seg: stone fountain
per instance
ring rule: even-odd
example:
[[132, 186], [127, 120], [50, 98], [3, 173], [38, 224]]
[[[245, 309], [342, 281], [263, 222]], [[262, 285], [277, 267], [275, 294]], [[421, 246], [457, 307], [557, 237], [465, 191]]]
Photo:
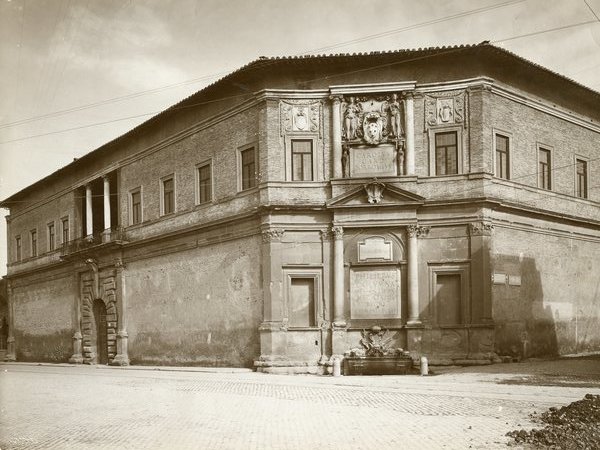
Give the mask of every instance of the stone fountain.
[[363, 348], [354, 348], [344, 353], [344, 375], [404, 375], [412, 372], [413, 366], [413, 361], [408, 352], [400, 348], [391, 348], [393, 337], [388, 330], [378, 326], [374, 326], [369, 330], [363, 330], [361, 333], [362, 337], [360, 343]]

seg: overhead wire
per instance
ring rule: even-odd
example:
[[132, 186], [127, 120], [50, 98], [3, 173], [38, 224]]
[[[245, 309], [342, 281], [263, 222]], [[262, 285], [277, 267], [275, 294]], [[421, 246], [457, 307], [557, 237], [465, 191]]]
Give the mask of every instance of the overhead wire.
[[[293, 56], [300, 56], [325, 50], [351, 45], [355, 43], [362, 42], [419, 28], [463, 17], [480, 13], [523, 2], [528, 0], [513, 0], [509, 1], [439, 18], [403, 27], [397, 28], [380, 33], [365, 36], [324, 47], [309, 50], [297, 53]], [[45, 118], [54, 117], [54, 115], [61, 115], [111, 103], [158, 92], [163, 90], [190, 84], [209, 79], [218, 78], [231, 72], [229, 71], [222, 71], [216, 73], [180, 82], [116, 97], [111, 98], [88, 104], [74, 107], [37, 116], [23, 119], [7, 123], [0, 124], [0, 129], [11, 126], [20, 125]]]
[[[72, 131], [137, 118], [154, 115], [166, 111], [170, 112], [220, 101], [220, 98], [206, 102], [199, 102], [180, 106], [176, 106], [163, 110], [144, 113], [133, 116], [124, 117], [101, 122], [96, 122], [80, 126], [33, 135], [26, 136], [4, 141], [0, 141], [0, 144], [4, 144]], [[400, 61], [376, 65], [361, 69], [352, 70], [334, 74], [336, 77], [344, 75], [348, 75], [406, 63], [454, 52], [464, 51], [464, 47], [456, 47], [429, 55], [425, 55]], [[584, 25], [597, 22], [595, 21], [586, 21], [568, 25], [542, 30], [532, 33], [528, 33], [506, 38], [490, 41], [490, 43], [497, 43], [524, 37], [527, 37]], [[324, 76], [301, 81], [306, 82], [312, 82], [331, 78], [331, 76]], [[241, 97], [254, 95], [251, 93], [246, 93], [228, 97], [222, 99], [228, 99], [234, 97]], [[276, 64], [278, 60], [269, 61], [262, 66], [263, 68], [271, 64]]]

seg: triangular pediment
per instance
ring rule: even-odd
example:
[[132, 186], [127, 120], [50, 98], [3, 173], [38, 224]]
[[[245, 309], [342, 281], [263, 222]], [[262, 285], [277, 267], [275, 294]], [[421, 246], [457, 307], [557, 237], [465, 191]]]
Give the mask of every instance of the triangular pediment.
[[404, 206], [418, 206], [423, 204], [425, 199], [416, 194], [387, 183], [374, 180], [363, 184], [331, 199], [327, 203], [328, 208], [351, 207]]

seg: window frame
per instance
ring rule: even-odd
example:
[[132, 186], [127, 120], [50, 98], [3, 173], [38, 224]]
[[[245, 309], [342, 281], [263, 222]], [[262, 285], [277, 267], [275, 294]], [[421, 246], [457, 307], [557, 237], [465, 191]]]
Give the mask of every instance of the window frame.
[[[61, 217], [60, 221], [61, 227], [61, 244], [64, 245], [71, 240], [70, 237], [70, 218], [68, 214], [67, 216], [65, 216]], [[67, 234], [67, 240], [65, 240], [65, 230], [64, 226], [66, 220], [68, 227], [66, 228]]]
[[[284, 306], [285, 316], [284, 320], [288, 328], [294, 330], [311, 329], [309, 330], [319, 329], [322, 325], [324, 320], [323, 315], [323, 292], [323, 272], [322, 268], [308, 267], [295, 267], [283, 267], [283, 273], [285, 282], [284, 301]], [[313, 286], [314, 302], [314, 314], [313, 321], [314, 325], [296, 326], [291, 326], [290, 322], [292, 279], [312, 279], [314, 284]]]
[[[214, 199], [214, 168], [212, 158], [210, 158], [199, 163], [195, 167], [195, 205], [204, 205], [212, 203]], [[200, 170], [207, 166], [209, 166], [210, 180], [210, 194], [208, 200], [201, 201], [200, 176]]]
[[22, 248], [23, 250], [22, 241], [22, 237], [20, 234], [15, 236], [15, 261], [18, 262], [22, 261]]
[[[492, 172], [495, 177], [506, 180], [511, 180], [513, 176], [512, 171], [512, 161], [513, 137], [512, 133], [499, 129], [493, 128], [493, 132], [492, 136], [493, 142], [493, 168]], [[506, 163], [507, 176], [505, 177], [500, 176], [497, 172], [497, 157], [498, 153], [497, 146], [497, 137], [498, 135], [507, 139], [508, 143], [507, 156], [507, 165]]]
[[[581, 155], [575, 154], [574, 157], [574, 193], [575, 197], [582, 199], [589, 199], [589, 189], [590, 169], [589, 158], [585, 157]], [[578, 162], [582, 162], [585, 163], [585, 191], [583, 196], [579, 195], [578, 190], [578, 183], [579, 179], [578, 175]]]
[[[52, 221], [47, 223], [47, 251], [49, 252], [53, 251], [57, 249], [56, 240], [56, 230], [55, 223], [56, 222]], [[51, 229], [53, 230], [51, 234]]]
[[[322, 177], [319, 171], [319, 153], [317, 149], [318, 136], [314, 134], [302, 133], [304, 134], [297, 133], [293, 135], [286, 135], [285, 140], [285, 158], [286, 162], [285, 167], [285, 180], [296, 183], [308, 183], [321, 181]], [[292, 149], [293, 145], [293, 141], [311, 141], [312, 176], [312, 180], [293, 180], [293, 154]]]
[[[175, 173], [170, 174], [160, 178], [160, 217], [165, 216], [173, 214], [177, 211], [177, 194], [176, 180]], [[164, 188], [165, 182], [170, 181], [168, 180], [172, 180], [173, 184], [173, 191], [172, 189], [173, 196], [172, 207], [172, 211], [166, 212], [165, 209], [165, 192]]]
[[[453, 125], [455, 126], [433, 127], [428, 129], [429, 149], [429, 176], [441, 177], [444, 176], [453, 176], [460, 175], [465, 173], [464, 166], [464, 157], [462, 129], [462, 125]], [[436, 155], [436, 134], [450, 133], [448, 132], [456, 132], [457, 160], [457, 174], [450, 174], [438, 175], [436, 169], [436, 164], [437, 160]]]
[[[30, 257], [34, 258], [38, 256], [39, 255], [38, 248], [38, 240], [39, 242], [37, 228], [30, 230]], [[34, 236], [35, 234], [35, 238], [34, 240]]]
[[[128, 220], [130, 226], [136, 225], [142, 223], [144, 219], [143, 218], [144, 214], [143, 213], [144, 210], [143, 205], [143, 197], [142, 186], [138, 186], [138, 187], [131, 189], [128, 194], [128, 205], [129, 209]], [[138, 193], [140, 197], [139, 204], [139, 221], [134, 221], [134, 209], [133, 196]]]
[[[243, 192], [250, 191], [257, 188], [258, 186], [259, 163], [258, 158], [258, 146], [256, 142], [251, 144], [245, 145], [237, 149], [237, 164], [238, 192]], [[254, 171], [255, 175], [254, 179], [254, 183], [252, 186], [245, 188], [243, 186], [243, 171], [242, 160], [243, 152], [253, 150], [254, 154]]]
[[[554, 190], [553, 189], [553, 177], [552, 175], [554, 158], [553, 157], [553, 147], [542, 143], [536, 143], [536, 184], [538, 188], [550, 191]], [[549, 160], [547, 169], [548, 181], [548, 187], [542, 186], [540, 182], [540, 176], [542, 172], [540, 170], [540, 156], [542, 152], [548, 152]]]

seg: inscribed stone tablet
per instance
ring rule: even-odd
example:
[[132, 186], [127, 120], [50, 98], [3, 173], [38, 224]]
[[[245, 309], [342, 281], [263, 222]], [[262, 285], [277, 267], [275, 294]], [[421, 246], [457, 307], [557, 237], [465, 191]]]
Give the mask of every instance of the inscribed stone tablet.
[[351, 319], [373, 319], [396, 318], [400, 318], [400, 270], [396, 267], [390, 268], [351, 269], [350, 276]]
[[357, 177], [396, 176], [395, 148], [391, 145], [383, 145], [376, 147], [355, 147], [351, 148], [350, 162], [351, 164], [351, 177]]
[[390, 241], [385, 241], [384, 237], [372, 237], [370, 238], [366, 238], [363, 242], [359, 242], [358, 247], [358, 257], [359, 261], [364, 261], [376, 259], [387, 260], [392, 260], [392, 245]]

